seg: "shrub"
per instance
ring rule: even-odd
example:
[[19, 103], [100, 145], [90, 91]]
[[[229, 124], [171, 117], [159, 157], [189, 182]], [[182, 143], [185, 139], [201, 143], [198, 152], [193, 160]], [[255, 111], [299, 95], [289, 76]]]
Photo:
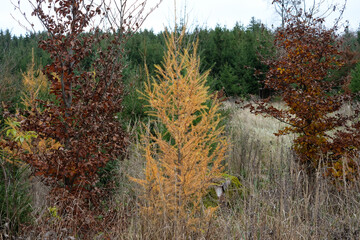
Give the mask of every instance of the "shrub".
[[[32, 201], [30, 191], [29, 176], [30, 172], [27, 165], [20, 161], [20, 156], [22, 153], [22, 146], [29, 146], [29, 141], [36, 136], [33, 132], [28, 132], [24, 133], [19, 130], [20, 123], [17, 122], [10, 119], [5, 120], [5, 127], [0, 133], [0, 214], [0, 218], [2, 237], [10, 239], [18, 233], [21, 224], [25, 224], [30, 222], [32, 209], [31, 205]], [[12, 146], [13, 143], [17, 146]]]
[[19, 233], [21, 225], [29, 224], [32, 220], [32, 206], [31, 187], [28, 179], [30, 172], [26, 166], [17, 166], [5, 160], [2, 152], [0, 155], [0, 227], [0, 238], [11, 239]]

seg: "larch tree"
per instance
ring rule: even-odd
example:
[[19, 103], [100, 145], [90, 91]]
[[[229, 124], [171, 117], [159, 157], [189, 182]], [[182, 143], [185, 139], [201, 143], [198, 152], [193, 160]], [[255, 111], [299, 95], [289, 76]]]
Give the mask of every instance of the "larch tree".
[[223, 127], [218, 126], [222, 118], [218, 112], [220, 105], [216, 99], [212, 101], [206, 85], [207, 72], [199, 74], [200, 61], [197, 55], [197, 44], [193, 44], [190, 52], [190, 45], [182, 49], [185, 28], [178, 37], [177, 33], [166, 34], [167, 51], [162, 66], [156, 66], [157, 75], [147, 82], [143, 96], [148, 102], [151, 109], [148, 114], [153, 117], [161, 130], [152, 130], [147, 127], [147, 134], [142, 135], [144, 155], [146, 160], [145, 179], [132, 179], [143, 186], [143, 199], [142, 212], [147, 219], [152, 219], [151, 224], [157, 226], [166, 224], [170, 226], [168, 234], [180, 238], [194, 234], [199, 233], [209, 221], [215, 208], [209, 208], [203, 211], [202, 199], [214, 182], [220, 176], [223, 169], [223, 161], [226, 155], [227, 145]]

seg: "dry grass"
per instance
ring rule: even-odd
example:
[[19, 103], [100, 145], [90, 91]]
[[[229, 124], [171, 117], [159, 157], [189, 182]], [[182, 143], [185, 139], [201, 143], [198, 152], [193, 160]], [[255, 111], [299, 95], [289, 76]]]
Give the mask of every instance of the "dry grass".
[[[292, 136], [275, 137], [273, 133], [284, 125], [276, 120], [253, 115], [246, 109], [242, 109], [237, 105], [228, 102], [223, 106], [232, 112], [227, 127], [228, 134], [232, 144], [227, 163], [228, 172], [238, 177], [246, 189], [241, 198], [235, 194], [236, 199], [227, 199], [227, 204], [221, 206], [216, 217], [208, 230], [209, 234], [207, 239], [360, 239], [360, 227], [358, 223], [360, 219], [360, 186], [356, 185], [344, 191], [339, 191], [323, 177], [320, 171], [316, 179], [309, 179], [296, 162], [291, 149]], [[164, 230], [155, 226], [144, 231], [144, 227], [148, 222], [134, 214], [130, 226], [126, 231], [121, 233], [120, 239], [148, 239]], [[141, 156], [133, 146], [133, 151], [129, 156], [136, 156], [136, 161], [132, 160], [132, 164], [138, 164], [130, 169], [141, 170]]]
[[276, 132], [282, 125], [275, 120], [250, 114], [247, 109], [239, 109], [230, 104], [229, 108], [234, 109], [229, 128], [229, 134], [234, 145], [229, 160], [229, 171], [233, 174], [238, 176], [249, 191], [248, 196], [238, 203], [236, 207], [220, 215], [218, 219], [219, 225], [219, 230], [224, 230], [222, 234], [223, 239], [360, 239], [360, 227], [358, 226], [360, 210], [359, 185], [345, 191], [337, 191], [335, 187], [322, 178], [323, 173], [319, 172], [316, 179], [309, 179], [296, 162], [290, 147], [292, 136], [275, 137], [272, 133]]
[[[217, 212], [216, 216], [203, 234], [198, 236], [179, 236], [173, 239], [317, 239], [360, 239], [360, 183], [339, 192], [335, 186], [322, 177], [322, 172], [318, 172], [316, 179], [309, 179], [296, 162], [291, 149], [292, 136], [277, 137], [272, 134], [284, 125], [273, 119], [254, 115], [236, 105], [226, 102], [223, 106], [231, 112], [227, 127], [227, 133], [232, 145], [227, 161], [227, 171], [231, 174], [238, 177], [243, 186], [241, 194], [234, 194], [234, 199], [226, 199]], [[117, 193], [109, 203], [109, 209], [118, 209], [119, 215], [116, 219], [120, 222], [112, 228], [102, 232], [94, 232], [91, 239], [106, 239], [104, 233], [112, 239], [170, 239], [165, 235], [171, 224], [159, 226], [151, 225], [151, 221], [140, 217], [139, 210], [139, 186], [127, 179], [129, 175], [140, 179], [143, 175], [144, 161], [139, 148], [140, 141], [135, 137], [129, 149], [128, 159], [120, 163], [117, 173], [119, 186]], [[128, 130], [133, 136], [137, 136], [136, 130], [138, 126]]]

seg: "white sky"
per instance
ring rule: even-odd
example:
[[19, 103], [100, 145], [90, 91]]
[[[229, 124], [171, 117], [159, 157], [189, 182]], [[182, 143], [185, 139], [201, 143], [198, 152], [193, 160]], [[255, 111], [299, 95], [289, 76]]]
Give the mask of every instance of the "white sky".
[[[184, 17], [184, 11], [188, 19], [188, 26], [193, 27], [198, 26], [214, 28], [217, 24], [231, 28], [238, 22], [242, 25], [247, 26], [252, 16], [271, 28], [272, 25], [277, 26], [280, 24], [280, 19], [274, 10], [274, 6], [271, 4], [272, 0], [182, 0], [177, 0], [177, 12], [178, 18]], [[165, 26], [172, 26], [174, 21], [174, 0], [163, 0], [159, 8], [152, 13], [145, 22], [142, 28], [152, 29], [156, 32], [163, 30]], [[16, 11], [12, 5], [10, 0], [0, 0], [1, 4], [0, 11], [0, 29], [9, 29], [12, 33], [17, 35], [26, 33], [26, 30], [19, 25], [11, 16], [10, 14], [14, 15], [16, 19], [23, 21], [22, 16]], [[348, 20], [350, 23], [350, 29], [353, 31], [358, 29], [360, 22], [360, 0], [347, 0], [347, 6], [342, 21]], [[31, 9], [24, 4], [29, 0], [20, 0], [24, 5], [24, 9], [30, 18]], [[345, 0], [325, 0], [329, 2], [341, 3]], [[153, 6], [157, 0], [148, 0], [148, 5]], [[333, 21], [330, 16], [327, 20], [329, 27]], [[18, 0], [11, 0], [17, 4]], [[35, 30], [42, 30], [39, 26]]]

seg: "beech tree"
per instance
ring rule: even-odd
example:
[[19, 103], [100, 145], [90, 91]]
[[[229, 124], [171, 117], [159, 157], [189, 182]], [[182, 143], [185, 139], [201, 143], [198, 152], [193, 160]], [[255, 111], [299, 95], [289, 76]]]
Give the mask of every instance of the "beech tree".
[[[100, 207], [99, 203], [105, 199], [106, 188], [98, 187], [100, 168], [104, 167], [109, 161], [123, 159], [127, 144], [127, 135], [122, 128], [122, 124], [118, 116], [122, 109], [123, 92], [122, 75], [126, 53], [124, 47], [127, 40], [141, 25], [149, 13], [144, 12], [146, 1], [122, 1], [118, 4], [112, 1], [102, 1], [98, 2], [82, 0], [33, 0], [33, 13], [45, 27], [47, 36], [39, 41], [39, 47], [49, 54], [51, 62], [42, 69], [49, 83], [51, 97], [46, 101], [34, 98], [41, 89], [42, 83], [33, 79], [34, 87], [28, 80], [25, 85], [30, 92], [23, 95], [26, 108], [13, 122], [17, 125], [9, 125], [11, 135], [7, 136], [5, 145], [7, 152], [13, 153], [30, 166], [34, 173], [42, 179], [51, 189], [49, 196], [50, 204], [54, 204], [56, 215], [60, 215], [56, 222], [49, 222], [49, 229], [54, 224], [86, 239], [90, 239], [92, 233], [114, 227], [113, 214]], [[25, 139], [20, 145], [15, 141], [20, 138], [16, 134]], [[86, 66], [88, 58], [92, 60], [90, 66]], [[103, 220], [96, 219], [99, 215], [103, 216]]]
[[[44, 176], [47, 183], [52, 184], [54, 193], [63, 188], [70, 194], [76, 194], [85, 199], [92, 199], [96, 202], [98, 198], [92, 198], [101, 191], [96, 187], [99, 168], [105, 166], [106, 163], [123, 157], [127, 143], [127, 134], [122, 130], [121, 123], [116, 115], [122, 111], [123, 88], [122, 83], [122, 72], [124, 68], [124, 43], [141, 25], [149, 13], [144, 12], [146, 1], [122, 1], [118, 4], [111, 1], [102, 1], [98, 2], [81, 0], [66, 0], [62, 1], [42, 0], [32, 0], [33, 11], [32, 15], [36, 16], [45, 28], [47, 36], [39, 42], [39, 46], [49, 54], [52, 62], [44, 67], [43, 71], [50, 83], [50, 93], [53, 97], [48, 101], [39, 101], [42, 110], [34, 108], [25, 113], [21, 122], [23, 131], [35, 131], [40, 138], [50, 138], [63, 145], [45, 156], [36, 154], [23, 154], [22, 159], [32, 167], [36, 175]], [[84, 67], [85, 59], [92, 57], [92, 64], [88, 69]]]
[[345, 79], [335, 79], [335, 74], [344, 64], [336, 37], [335, 28], [327, 29], [323, 26], [324, 18], [314, 18], [310, 15], [304, 14], [291, 17], [285, 27], [277, 32], [275, 42], [278, 48], [279, 55], [277, 59], [269, 62], [270, 69], [264, 82], [265, 87], [276, 91], [281, 97], [285, 104], [285, 108], [281, 109], [275, 107], [270, 104], [270, 99], [266, 99], [251, 107], [252, 112], [274, 117], [289, 125], [281, 130], [276, 135], [295, 133], [293, 147], [300, 163], [303, 165], [309, 175], [313, 176], [319, 168], [325, 168], [327, 173], [332, 179], [353, 180], [358, 177], [358, 168], [356, 151], [359, 147], [358, 123], [353, 123], [354, 116], [339, 115], [338, 111], [350, 98], [348, 91], [341, 90]]

